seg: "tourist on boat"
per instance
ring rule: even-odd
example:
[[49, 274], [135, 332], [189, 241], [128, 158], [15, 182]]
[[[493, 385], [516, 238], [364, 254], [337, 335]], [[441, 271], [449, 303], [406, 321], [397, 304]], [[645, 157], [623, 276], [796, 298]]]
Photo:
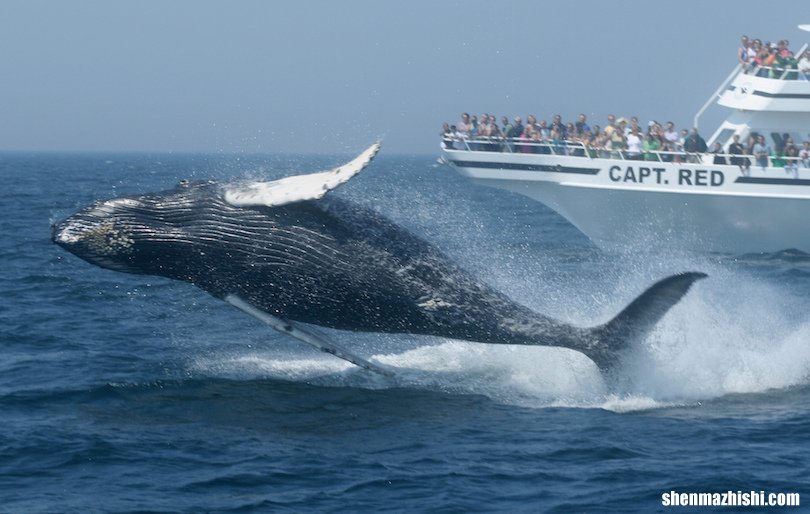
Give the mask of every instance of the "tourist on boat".
[[597, 146], [597, 139], [596, 134], [592, 131], [585, 131], [583, 137], [582, 142], [585, 147], [585, 151], [588, 157], [593, 158], [598, 157]]
[[779, 41], [777, 45], [777, 53], [779, 57], [786, 58], [793, 53], [789, 49], [789, 41], [786, 39], [784, 39]]
[[717, 141], [710, 152], [712, 154], [714, 154], [713, 160], [713, 164], [720, 165], [724, 165], [728, 164], [725, 156], [723, 150], [722, 145]]
[[546, 120], [541, 120], [536, 128], [540, 133], [544, 140], [545, 140], [549, 139], [551, 131]]
[[768, 165], [768, 158], [772, 151], [771, 147], [767, 143], [764, 135], [758, 135], [756, 142], [753, 147], [752, 152], [758, 165], [759, 165], [764, 172]]
[[[672, 121], [668, 121], [662, 135], [662, 146], [661, 150], [665, 152], [672, 152], [677, 151], [677, 148], [679, 136], [674, 124]], [[673, 157], [671, 153], [663, 154], [663, 160], [667, 162], [671, 162]]]
[[501, 126], [502, 126], [501, 130], [502, 134], [506, 137], [510, 137], [509, 134], [511, 131], [512, 125], [509, 121], [508, 117], [506, 116], [502, 116], [501, 119]]
[[626, 148], [626, 144], [624, 128], [626, 125], [626, 121], [624, 118], [620, 118], [617, 125], [611, 133], [609, 137], [609, 143], [611, 152], [610, 156], [613, 158], [618, 159], [622, 157], [621, 152]]
[[691, 132], [684, 142], [683, 147], [685, 152], [690, 153], [705, 153], [707, 149], [706, 141], [699, 135], [697, 128], [693, 128]]
[[800, 163], [801, 167], [806, 168], [810, 168], [810, 141], [805, 141], [802, 147], [799, 151], [799, 155]]
[[798, 70], [798, 62], [793, 54], [786, 46], [786, 40], [781, 40], [778, 45], [775, 52], [775, 60], [770, 75], [771, 78], [775, 78], [787, 80], [794, 80], [798, 79], [798, 74], [794, 71], [789, 70]]
[[680, 131], [678, 139], [676, 143], [676, 151], [683, 151], [684, 149], [685, 142], [689, 135], [689, 130], [684, 128]]
[[556, 128], [552, 127], [551, 132], [551, 142], [553, 153], [556, 155], [565, 155], [566, 153], [565, 140], [563, 134]]
[[527, 126], [527, 130], [529, 130], [531, 137], [531, 141], [532, 145], [528, 147], [531, 152], [537, 154], [544, 153], [548, 153], [548, 148], [544, 145], [545, 141], [543, 141], [541, 132], [534, 128], [528, 128], [531, 126]]
[[654, 120], [648, 121], [648, 133], [652, 134], [655, 137], [661, 139], [663, 136], [663, 129], [660, 123]]
[[501, 151], [501, 145], [498, 141], [503, 139], [503, 136], [497, 124], [496, 116], [492, 115], [486, 114], [481, 117], [486, 119], [481, 124], [479, 136], [485, 138], [491, 142], [482, 144], [480, 149], [484, 151]]
[[609, 114], [607, 118], [608, 123], [604, 130], [604, 135], [610, 138], [614, 130], [616, 130], [616, 119], [613, 114]]
[[663, 135], [664, 138], [668, 143], [674, 147], [677, 143], [678, 139], [678, 133], [672, 121], [668, 121], [664, 130]]
[[539, 133], [532, 128], [531, 125], [526, 125], [523, 132], [516, 138], [519, 142], [516, 146], [517, 151], [521, 153], [537, 153], [537, 147], [533, 146], [530, 144], [519, 144], [522, 143], [536, 143], [541, 142], [539, 138]]
[[753, 148], [756, 143], [758, 139], [758, 133], [751, 131], [748, 136], [745, 145], [745, 153], [749, 155], [753, 155]]
[[750, 45], [748, 37], [744, 34], [741, 38], [741, 47], [737, 51], [737, 58], [739, 63], [746, 72], [750, 65], [749, 51]]
[[777, 48], [775, 44], [771, 43], [767, 48], [764, 59], [762, 59], [762, 65], [767, 69], [763, 69], [761, 74], [758, 76], [762, 76], [770, 78], [778, 78], [776, 71], [774, 68], [777, 64]]
[[461, 117], [461, 121], [456, 125], [458, 132], [464, 137], [468, 137], [473, 127], [472, 122], [468, 113], [463, 113]]
[[538, 125], [537, 120], [535, 116], [531, 114], [527, 115], [527, 120], [526, 125], [528, 126], [532, 126], [533, 129], [537, 129]]
[[631, 128], [630, 132], [626, 137], [627, 158], [631, 160], [642, 160], [642, 155], [643, 137], [637, 126], [633, 128]]
[[565, 139], [570, 140], [574, 140], [576, 139], [578, 134], [575, 127], [574, 123], [570, 122], [566, 124], [565, 125]]
[[557, 114], [553, 117], [552, 125], [551, 123], [550, 130], [552, 131], [556, 129], [562, 139], [567, 138], [567, 133], [566, 128], [561, 119], [561, 115]]
[[787, 172], [792, 174], [796, 179], [798, 176], [799, 154], [799, 150], [791, 137], [787, 137], [785, 143], [784, 151], [783, 152], [785, 163], [784, 167]]
[[[479, 123], [477, 115], [471, 115], [470, 120], [470, 128], [468, 134], [469, 139], [474, 141], [479, 135]], [[479, 150], [479, 145], [474, 142], [467, 143], [470, 150], [475, 151]]]
[[505, 137], [510, 138], [514, 138], [519, 136], [524, 133], [525, 129], [520, 116], [514, 118], [514, 123], [510, 127], [508, 131], [504, 133]]
[[728, 146], [728, 153], [732, 155], [730, 164], [739, 166], [742, 174], [747, 176], [750, 171], [750, 159], [746, 157], [739, 157], [737, 156], [746, 154], [746, 149], [740, 142], [740, 135], [734, 134], [732, 143]]
[[581, 136], [583, 134], [587, 131], [590, 132], [592, 128], [587, 124], [586, 120], [586, 116], [584, 113], [580, 113], [577, 121], [575, 124], [576, 133]]
[[642, 131], [639, 125], [637, 117], [633, 116], [630, 121], [630, 125], [629, 126], [625, 128], [625, 135], [629, 135], [633, 130], [637, 130], [641, 135]]
[[689, 136], [689, 131], [684, 128], [679, 132], [679, 136], [672, 150], [679, 153], [672, 154], [672, 162], [681, 163], [686, 161], [686, 154], [682, 153], [684, 150], [684, 146], [686, 141]]
[[745, 68], [745, 73], [749, 73], [756, 65], [756, 58], [758, 54], [760, 45], [760, 40], [756, 39], [749, 42], [747, 50], [747, 65]]
[[451, 126], [446, 122], [444, 121], [441, 134], [442, 142], [447, 149], [454, 149], [453, 141], [456, 130], [455, 125]]
[[645, 138], [643, 142], [644, 160], [649, 161], [659, 161], [658, 154], [661, 149], [661, 139], [654, 134], [652, 129]]
[[596, 150], [597, 156], [601, 158], [610, 158], [610, 152], [611, 148], [610, 137], [603, 131], [602, 131], [595, 134], [593, 145]]
[[[538, 133], [540, 139], [543, 143], [548, 143], [550, 139], [551, 135], [550, 129], [546, 120], [542, 120], [534, 126], [533, 130]], [[534, 150], [536, 153], [545, 154], [551, 154], [551, 148], [546, 144], [544, 144]]]
[[782, 150], [777, 148], [771, 155], [771, 166], [775, 168], [785, 168], [786, 164], [786, 160], [784, 158], [784, 154]]
[[479, 138], [485, 138], [489, 136], [489, 114], [483, 114], [477, 119], [476, 130], [476, 136]]

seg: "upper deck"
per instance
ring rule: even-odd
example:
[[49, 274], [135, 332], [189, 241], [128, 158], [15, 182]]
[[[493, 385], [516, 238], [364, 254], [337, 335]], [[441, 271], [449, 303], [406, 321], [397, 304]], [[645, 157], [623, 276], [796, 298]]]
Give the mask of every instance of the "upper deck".
[[[747, 69], [739, 64], [717, 91], [717, 103], [722, 106], [743, 111], [765, 112], [810, 113], [810, 77], [795, 67], [755, 66]], [[806, 43], [796, 55], [801, 57], [808, 48]]]

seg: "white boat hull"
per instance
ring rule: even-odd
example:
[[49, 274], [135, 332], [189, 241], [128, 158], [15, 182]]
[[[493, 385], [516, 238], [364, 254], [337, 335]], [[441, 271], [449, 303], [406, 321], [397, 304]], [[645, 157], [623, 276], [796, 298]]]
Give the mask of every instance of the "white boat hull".
[[[702, 251], [714, 251], [735, 253], [766, 252], [794, 249], [810, 253], [810, 169], [799, 170], [800, 179], [780, 168], [769, 168], [764, 171], [752, 164], [750, 177], [743, 177], [738, 166], [698, 163], [668, 163], [554, 155], [490, 152], [444, 149], [444, 157], [460, 173], [478, 183], [520, 193], [543, 203], [559, 213], [599, 246], [634, 245], [658, 245]], [[702, 160], [712, 159], [708, 154]]]

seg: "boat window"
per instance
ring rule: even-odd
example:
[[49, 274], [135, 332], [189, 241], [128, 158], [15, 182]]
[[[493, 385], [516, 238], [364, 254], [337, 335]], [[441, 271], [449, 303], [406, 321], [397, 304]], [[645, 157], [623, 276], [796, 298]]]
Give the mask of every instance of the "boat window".
[[774, 150], [778, 152], [781, 152], [788, 139], [792, 139], [793, 143], [799, 147], [807, 139], [803, 139], [803, 134], [799, 132], [770, 132], [770, 135]]
[[720, 143], [724, 147], [731, 137], [736, 131], [736, 129], [726, 128], [719, 133], [717, 137], [714, 141], [716, 143]]

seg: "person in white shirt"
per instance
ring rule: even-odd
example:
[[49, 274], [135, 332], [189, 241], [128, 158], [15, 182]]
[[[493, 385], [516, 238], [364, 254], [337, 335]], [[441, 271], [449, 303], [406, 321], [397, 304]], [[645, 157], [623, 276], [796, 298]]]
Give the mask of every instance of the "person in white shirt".
[[[663, 133], [663, 137], [666, 144], [666, 150], [670, 152], [676, 151], [678, 148], [678, 133], [672, 121], [668, 121], [666, 124], [666, 127]], [[666, 161], [672, 161], [672, 154], [664, 154], [663, 158]]]
[[641, 134], [637, 127], [631, 129], [630, 133], [626, 135], [626, 140], [628, 159], [637, 160], [642, 160], [642, 146], [643, 142]]
[[801, 166], [805, 168], [810, 168], [810, 141], [804, 141], [803, 147], [799, 152], [799, 156], [801, 160]]

